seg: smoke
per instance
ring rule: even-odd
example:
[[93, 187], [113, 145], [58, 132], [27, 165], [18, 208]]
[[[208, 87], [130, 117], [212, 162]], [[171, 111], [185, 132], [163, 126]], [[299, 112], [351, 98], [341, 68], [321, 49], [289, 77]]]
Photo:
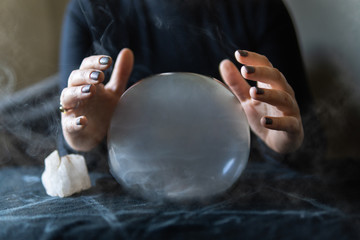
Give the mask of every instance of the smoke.
[[358, 104], [359, 96], [357, 93], [358, 86], [356, 85], [357, 77], [355, 71], [349, 71], [349, 65], [344, 63], [344, 59], [338, 57], [340, 54], [337, 49], [333, 49], [329, 52], [321, 46], [316, 45], [312, 49], [310, 57], [311, 61], [307, 63], [310, 83], [311, 83], [316, 106], [315, 111], [321, 122], [324, 128], [325, 133], [329, 143], [328, 149], [327, 158], [358, 157], [360, 153], [357, 144], [356, 136], [360, 133], [357, 124], [360, 120], [360, 112]]
[[9, 95], [12, 93], [13, 93], [16, 83], [16, 75], [12, 68], [11, 68], [4, 63], [0, 62], [0, 87], [1, 85], [0, 92], [0, 100]]
[[56, 148], [56, 136], [58, 133], [60, 124], [59, 123], [60, 119], [57, 111], [59, 99], [57, 85], [58, 78], [56, 76], [47, 79], [40, 83], [34, 86], [7, 97], [0, 102], [0, 110], [1, 114], [0, 119], [0, 165], [31, 165], [42, 164], [45, 157]]

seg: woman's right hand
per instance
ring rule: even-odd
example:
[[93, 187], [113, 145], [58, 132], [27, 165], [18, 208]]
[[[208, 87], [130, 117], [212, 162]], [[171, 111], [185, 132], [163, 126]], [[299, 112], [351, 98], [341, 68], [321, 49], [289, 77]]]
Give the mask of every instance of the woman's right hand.
[[105, 86], [103, 83], [104, 79], [104, 75], [103, 71], [109, 68], [112, 63], [112, 59], [107, 56], [98, 55], [85, 58], [78, 70], [74, 70], [69, 77], [67, 87], [63, 89], [60, 98], [61, 105], [66, 111], [61, 114], [61, 121], [64, 138], [72, 149], [79, 151], [88, 151], [95, 147], [103, 140], [107, 133], [113, 113], [122, 93], [125, 91], [128, 80], [133, 68], [134, 57], [131, 49], [123, 49], [119, 54], [115, 63], [113, 72], [109, 81]]

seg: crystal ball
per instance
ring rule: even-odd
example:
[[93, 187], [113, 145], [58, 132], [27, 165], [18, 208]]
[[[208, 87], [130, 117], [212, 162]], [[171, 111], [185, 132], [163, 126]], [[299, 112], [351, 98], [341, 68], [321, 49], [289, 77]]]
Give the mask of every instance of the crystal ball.
[[122, 95], [113, 115], [108, 134], [109, 167], [111, 173], [118, 182], [129, 190], [148, 198], [184, 200], [201, 199], [212, 197], [220, 194], [229, 189], [237, 180], [245, 168], [248, 160], [250, 147], [250, 131], [246, 116], [239, 101], [225, 85], [214, 78], [192, 73], [164, 73], [145, 78], [132, 86]]

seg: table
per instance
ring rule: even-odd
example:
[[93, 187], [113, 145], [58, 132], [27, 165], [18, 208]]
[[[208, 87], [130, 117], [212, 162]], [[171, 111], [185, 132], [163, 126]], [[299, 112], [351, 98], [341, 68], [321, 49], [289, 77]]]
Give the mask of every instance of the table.
[[126, 191], [106, 172], [90, 172], [93, 188], [67, 198], [49, 197], [45, 192], [40, 179], [43, 168], [39, 166], [27, 167], [4, 167], [0, 169], [0, 226], [0, 239], [187, 239], [241, 239], [360, 239], [360, 211], [353, 212], [348, 209], [350, 203], [337, 201], [334, 194], [329, 194], [327, 187], [316, 177], [299, 174], [287, 168], [265, 163], [249, 163], [236, 188], [218, 199], [207, 202], [180, 203], [149, 201], [138, 197]]

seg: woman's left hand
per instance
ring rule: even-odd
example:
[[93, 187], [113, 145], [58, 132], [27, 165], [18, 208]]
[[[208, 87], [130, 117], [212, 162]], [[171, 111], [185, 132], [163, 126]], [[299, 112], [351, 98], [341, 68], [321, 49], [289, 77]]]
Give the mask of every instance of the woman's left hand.
[[[284, 76], [280, 71], [273, 67], [269, 60], [264, 56], [253, 52], [240, 50], [235, 53], [236, 60], [243, 65], [240, 72], [230, 60], [223, 60], [220, 64], [220, 71], [224, 81], [239, 100], [246, 114], [251, 129], [257, 135], [273, 150], [280, 153], [287, 153], [295, 151], [301, 146], [304, 136], [299, 107], [296, 101], [294, 92]], [[245, 79], [252, 80], [257, 82], [257, 87], [251, 87]]]

